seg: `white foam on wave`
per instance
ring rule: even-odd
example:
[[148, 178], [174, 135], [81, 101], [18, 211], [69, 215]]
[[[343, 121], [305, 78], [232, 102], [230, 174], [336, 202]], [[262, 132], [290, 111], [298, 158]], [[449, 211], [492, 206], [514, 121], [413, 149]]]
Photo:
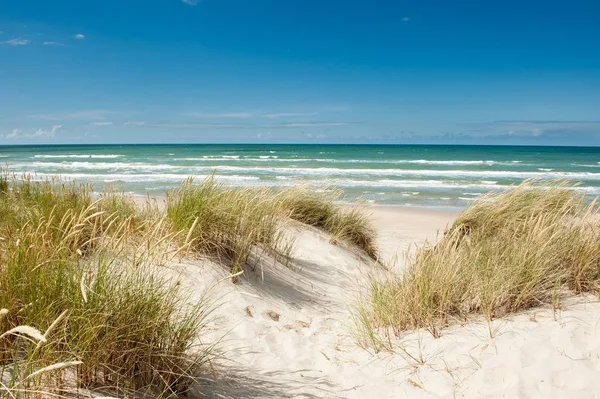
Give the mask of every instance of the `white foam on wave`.
[[[353, 188], [370, 188], [374, 187], [385, 188], [396, 188], [409, 189], [430, 190], [453, 191], [475, 190], [481, 193], [463, 193], [463, 195], [480, 195], [482, 192], [504, 190], [512, 186], [497, 184], [490, 184], [491, 182], [486, 182], [460, 183], [444, 180], [394, 180], [384, 179], [371, 181], [371, 180], [332, 179], [322, 183], [342, 188], [348, 187]], [[600, 194], [600, 187], [577, 186], [575, 187], [568, 187], [568, 189], [585, 192], [591, 194]]]
[[[362, 189], [362, 192], [376, 188], [393, 190], [398, 189], [406, 190], [400, 196], [408, 197], [409, 192], [415, 195], [425, 192], [432, 191], [443, 192], [456, 195], [458, 199], [467, 199], [458, 195], [464, 195], [477, 196], [481, 193], [506, 189], [509, 186], [497, 184], [486, 184], [482, 182], [464, 183], [459, 183], [447, 180], [393, 180], [389, 179], [371, 180], [360, 180], [337, 178], [321, 180], [311, 181], [317, 191], [319, 186], [324, 188], [337, 187], [343, 189]], [[163, 187], [174, 186], [191, 175], [198, 182], [212, 175], [208, 174], [197, 174], [159, 173], [115, 174], [65, 173], [60, 176], [71, 180], [104, 183], [119, 183], [128, 184], [143, 183]], [[234, 186], [257, 186], [280, 187], [296, 184], [298, 180], [293, 178], [275, 179], [264, 180], [257, 176], [239, 175], [216, 175], [215, 180]], [[600, 187], [577, 186], [569, 189], [580, 191], [592, 195], [600, 195]], [[37, 179], [44, 179], [57, 175], [53, 173], [36, 173], [33, 177]], [[480, 191], [480, 193], [471, 192], [466, 191]], [[390, 195], [398, 194], [391, 191]]]
[[477, 170], [447, 170], [425, 169], [361, 168], [345, 168], [321, 167], [315, 168], [247, 166], [219, 165], [204, 166], [200, 165], [189, 166], [162, 164], [140, 163], [114, 163], [92, 162], [36, 162], [29, 164], [16, 164], [11, 167], [33, 169], [40, 172], [44, 172], [44, 168], [49, 167], [59, 169], [125, 169], [140, 172], [154, 170], [177, 170], [184, 174], [208, 174], [216, 170], [217, 174], [222, 172], [236, 174], [253, 174], [277, 176], [293, 176], [297, 177], [324, 176], [346, 176], [350, 175], [358, 177], [364, 176], [401, 177], [411, 176], [416, 177], [444, 177], [454, 179], [467, 178], [485, 180], [490, 178], [523, 179], [535, 178], [542, 179], [600, 180], [600, 173], [594, 172], [566, 172], [554, 171], [550, 172], [534, 171]]
[[210, 155], [212, 156], [193, 157], [175, 158], [172, 160], [177, 161], [190, 161], [202, 162], [225, 161], [229, 161], [240, 160], [240, 156], [214, 156]]
[[435, 176], [455, 178], [463, 177], [484, 179], [489, 177], [496, 178], [506, 178], [523, 179], [532, 178], [594, 180], [600, 180], [600, 173], [586, 172], [547, 172], [501, 171], [457, 170], [445, 170], [423, 169], [418, 170], [404, 169], [375, 169], [367, 168], [363, 169], [351, 168], [294, 168], [272, 167], [257, 167], [222, 165], [204, 167], [200, 166], [194, 169], [198, 171], [207, 170], [213, 170], [231, 172], [239, 172], [250, 173], [254, 172], [273, 175], [312, 176], [321, 176], [344, 175], [367, 176]]
[[26, 164], [16, 164], [10, 165], [14, 168], [33, 168], [37, 170], [43, 170], [43, 168], [68, 169], [68, 170], [77, 169], [87, 169], [91, 170], [110, 169], [125, 169], [141, 171], [148, 170], [165, 170], [184, 169], [185, 167], [176, 166], [167, 164], [134, 163], [112, 162], [83, 162], [75, 161], [73, 162], [34, 162]]
[[43, 154], [33, 155], [33, 158], [86, 158], [111, 159], [123, 157], [125, 155], [115, 154], [71, 154], [55, 155]]
[[[422, 190], [427, 189], [432, 190], [460, 190], [469, 189], [486, 191], [495, 190], [506, 188], [506, 186], [491, 184], [485, 184], [476, 182], [470, 183], [458, 183], [450, 181], [440, 180], [392, 180], [388, 179], [372, 180], [333, 179], [328, 181], [329, 185], [340, 187], [351, 187], [362, 188], [371, 187], [388, 188], [417, 189]], [[412, 192], [420, 193], [417, 190]]]
[[499, 162], [490, 160], [442, 160], [427, 160], [422, 159], [418, 160], [399, 160], [393, 162], [400, 163], [419, 164], [442, 165], [493, 165]]
[[468, 160], [470, 161], [462, 160], [427, 160], [423, 159], [415, 160], [408, 160], [404, 159], [396, 160], [366, 159], [343, 159], [321, 158], [280, 158], [279, 162], [310, 162], [333, 163], [349, 164], [356, 163], [383, 164], [394, 164], [398, 165], [405, 164], [441, 165], [490, 165], [503, 164], [501, 162], [490, 160]]
[[[124, 182], [128, 183], [151, 182], [161, 183], [162, 182], [180, 182], [190, 176], [178, 174], [157, 174], [153, 173], [147, 174], [98, 174], [76, 173], [59, 174], [64, 179], [109, 183]], [[260, 177], [252, 176], [228, 175], [226, 176], [222, 175], [220, 176], [215, 176], [215, 180], [226, 182], [232, 184], [250, 182], [260, 182]], [[50, 178], [56, 175], [54, 174], [36, 173], [34, 177], [40, 179]], [[210, 174], [205, 175], [193, 175], [192, 177], [198, 181], [200, 181], [211, 176]]]
[[450, 166], [455, 165], [486, 165], [490, 166], [499, 165], [506, 165], [504, 166], [514, 165], [513, 163], [490, 160], [424, 160], [426, 159], [412, 160], [402, 159], [398, 160], [366, 159], [345, 159], [323, 158], [281, 158], [278, 156], [244, 156], [243, 158], [227, 156], [204, 156], [202, 157], [195, 157], [177, 158], [174, 160], [193, 161], [215, 161], [236, 160], [246, 162], [270, 162], [295, 163], [303, 162], [310, 163], [356, 164], [381, 164], [400, 165], [405, 164]]

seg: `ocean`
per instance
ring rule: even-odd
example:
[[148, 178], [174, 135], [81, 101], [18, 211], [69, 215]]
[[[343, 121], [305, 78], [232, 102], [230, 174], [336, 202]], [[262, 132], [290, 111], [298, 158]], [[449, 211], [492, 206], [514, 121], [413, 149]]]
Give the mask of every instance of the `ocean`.
[[81, 182], [94, 183], [95, 191], [101, 191], [105, 185], [118, 186], [124, 191], [139, 195], [164, 195], [165, 191], [176, 187], [190, 175], [200, 180], [216, 172], [217, 180], [231, 186], [258, 186], [281, 187], [308, 181], [318, 190], [341, 189], [347, 202], [357, 199], [381, 205], [419, 206], [441, 208], [463, 208], [483, 193], [502, 189], [530, 178], [554, 180], [564, 179], [579, 183], [574, 189], [586, 193], [590, 198], [600, 194], [600, 148], [588, 147], [463, 146], [431, 145], [251, 145], [247, 144], [193, 145], [56, 145], [34, 146], [0, 146], [0, 162], [7, 168], [18, 173], [29, 172], [39, 179], [55, 175]]

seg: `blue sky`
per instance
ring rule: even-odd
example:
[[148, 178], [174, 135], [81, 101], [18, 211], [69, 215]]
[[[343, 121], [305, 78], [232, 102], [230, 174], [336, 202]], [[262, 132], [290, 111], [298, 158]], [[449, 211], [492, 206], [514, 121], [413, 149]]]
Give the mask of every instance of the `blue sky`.
[[276, 142], [329, 143], [423, 143], [600, 145], [600, 1], [489, 1], [223, 0], [105, 0], [100, 2], [74, 1], [11, 0], [0, 3], [0, 143]]

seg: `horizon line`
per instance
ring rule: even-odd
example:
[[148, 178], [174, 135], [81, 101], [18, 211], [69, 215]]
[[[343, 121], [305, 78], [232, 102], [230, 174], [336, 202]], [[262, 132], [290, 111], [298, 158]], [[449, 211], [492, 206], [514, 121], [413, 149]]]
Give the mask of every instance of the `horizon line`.
[[208, 142], [204, 143], [194, 142], [187, 143], [183, 142], [157, 142], [131, 143], [127, 142], [125, 143], [25, 143], [6, 143], [0, 144], [0, 147], [25, 147], [48, 146], [145, 146], [143, 145], [152, 146], [159, 145], [170, 146], [203, 145], [252, 145], [256, 146], [281, 145], [310, 145], [333, 146], [457, 146], [480, 147], [547, 147], [580, 148], [600, 148], [600, 145], [572, 145], [554, 144], [550, 145], [546, 144], [477, 144], [455, 143], [296, 143], [277, 142], [263, 143], [254, 142], [250, 143], [241, 142], [233, 143]]

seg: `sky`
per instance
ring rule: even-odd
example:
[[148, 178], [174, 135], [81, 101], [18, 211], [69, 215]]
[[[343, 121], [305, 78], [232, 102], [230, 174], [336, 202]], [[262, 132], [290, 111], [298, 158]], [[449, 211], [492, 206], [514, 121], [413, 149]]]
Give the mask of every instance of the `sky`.
[[77, 0], [5, 0], [0, 3], [0, 144], [87, 143], [330, 143], [600, 145], [600, 1], [512, 0], [498, 1], [302, 0], [108, 0], [94, 2]]

